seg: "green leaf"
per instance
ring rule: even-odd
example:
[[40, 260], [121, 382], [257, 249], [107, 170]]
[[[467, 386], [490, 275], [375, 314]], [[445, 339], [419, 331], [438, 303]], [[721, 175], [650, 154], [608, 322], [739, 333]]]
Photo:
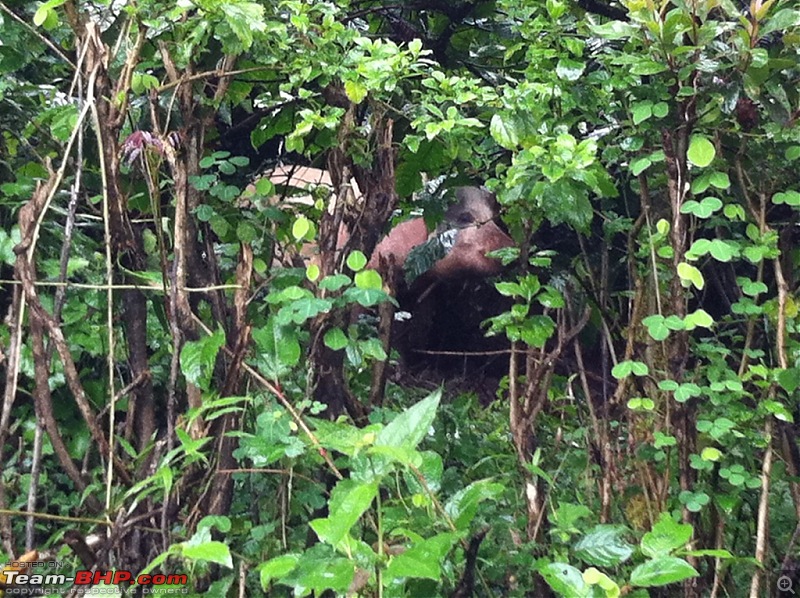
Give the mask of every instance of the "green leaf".
[[485, 500], [498, 500], [503, 494], [503, 485], [489, 480], [478, 480], [455, 494], [445, 505], [445, 511], [452, 520], [458, 530], [468, 531], [471, 522], [476, 515], [479, 504]]
[[631, 574], [630, 583], [635, 586], [644, 587], [653, 587], [662, 586], [682, 581], [691, 577], [695, 577], [699, 575], [695, 569], [684, 560], [674, 557], [660, 557], [646, 562], [635, 568]]
[[669, 335], [670, 331], [665, 322], [665, 317], [655, 314], [643, 319], [642, 322], [647, 328], [650, 335], [655, 341], [664, 341]]
[[692, 214], [700, 218], [708, 218], [716, 211], [722, 208], [723, 204], [717, 197], [706, 197], [702, 201], [690, 200], [686, 201], [681, 207], [681, 213], [687, 214]]
[[363, 84], [357, 81], [346, 81], [344, 85], [345, 93], [350, 101], [355, 104], [359, 104], [367, 97], [368, 89]]
[[320, 281], [319, 286], [322, 289], [334, 292], [348, 285], [353, 281], [345, 274], [336, 274], [327, 276]]
[[677, 267], [677, 272], [684, 286], [694, 285], [698, 290], [702, 290], [704, 287], [704, 279], [699, 269], [685, 262], [680, 262]]
[[691, 398], [697, 397], [702, 394], [702, 389], [697, 385], [693, 383], [682, 383], [674, 392], [674, 397], [676, 401], [681, 403], [685, 402]]
[[379, 273], [374, 270], [364, 270], [356, 273], [354, 280], [357, 288], [364, 289], [381, 290], [383, 287], [383, 282]]
[[710, 461], [715, 462], [719, 461], [722, 457], [722, 453], [719, 449], [712, 447], [705, 447], [701, 452], [701, 458], [706, 461]]
[[303, 239], [308, 235], [312, 228], [311, 222], [307, 217], [303, 216], [299, 216], [295, 221], [292, 228], [292, 235], [295, 240], [299, 241]]
[[644, 102], [639, 102], [632, 106], [633, 123], [637, 125], [648, 119], [652, 116], [652, 102], [648, 101], [642, 101]]
[[667, 70], [667, 65], [648, 59], [640, 59], [631, 66], [630, 73], [636, 75], [652, 75], [660, 73]]
[[196, 341], [188, 341], [182, 349], [180, 357], [181, 369], [187, 380], [202, 388], [207, 389], [210, 382], [219, 349], [225, 344], [225, 336], [221, 329]]
[[275, 316], [271, 316], [264, 326], [253, 330], [252, 336], [258, 350], [258, 362], [263, 374], [272, 379], [278, 379], [299, 363], [302, 352], [296, 330], [292, 327], [279, 325]]
[[597, 585], [605, 591], [605, 598], [617, 598], [621, 595], [621, 591], [618, 585], [610, 578], [605, 574], [593, 567], [591, 567], [584, 571], [583, 576], [585, 582], [590, 585]]
[[564, 563], [554, 562], [539, 568], [539, 572], [551, 588], [558, 594], [565, 597], [575, 597], [575, 598], [587, 596], [588, 589], [580, 571], [568, 564]]
[[796, 191], [792, 190], [788, 190], [783, 192], [779, 192], [773, 195], [772, 200], [776, 205], [785, 204], [794, 207], [800, 206], [800, 194]]
[[286, 554], [274, 558], [261, 564], [258, 568], [260, 575], [261, 586], [264, 591], [268, 591], [272, 580], [283, 578], [294, 570], [302, 557], [298, 554]]
[[582, 537], [573, 547], [576, 556], [588, 564], [603, 567], [614, 567], [628, 560], [634, 551], [634, 547], [625, 540], [624, 536], [627, 532], [623, 526], [602, 524], [596, 526]]
[[617, 364], [612, 370], [612, 376], [617, 379], [622, 379], [632, 374], [638, 376], [644, 376], [649, 373], [649, 369], [645, 363], [638, 361], [624, 361]]
[[708, 166], [713, 160], [716, 154], [715, 148], [712, 142], [707, 138], [698, 134], [693, 134], [687, 152], [687, 157], [692, 164], [702, 168]]
[[631, 173], [636, 177], [649, 167], [653, 163], [649, 157], [645, 156], [631, 161], [630, 166]]
[[785, 369], [779, 371], [777, 377], [778, 384], [788, 393], [793, 393], [800, 385], [800, 368], [794, 367]]
[[360, 251], [356, 250], [351, 252], [347, 257], [346, 262], [348, 268], [355, 272], [362, 270], [366, 265], [368, 261], [365, 255]]
[[219, 6], [226, 17], [225, 21], [239, 41], [244, 50], [249, 50], [253, 43], [255, 33], [266, 32], [266, 24], [264, 21], [264, 7], [254, 2], [248, 2], [236, 1], [234, 2], [222, 2]]
[[710, 328], [714, 323], [714, 319], [706, 311], [700, 308], [694, 312], [685, 316], [684, 321], [687, 330], [692, 330], [696, 327]]
[[459, 534], [451, 532], [437, 534], [432, 537], [416, 543], [410, 548], [401, 554], [392, 557], [386, 569], [386, 576], [391, 580], [402, 578], [424, 578], [439, 581], [442, 576], [440, 563], [450, 551], [453, 545], [459, 539]]
[[762, 39], [766, 36], [774, 31], [784, 31], [800, 25], [800, 10], [786, 8], [776, 12], [760, 27], [759, 34]]
[[669, 105], [665, 102], [657, 102], [653, 107], [653, 115], [660, 119], [666, 117], [669, 112]]
[[435, 417], [441, 397], [441, 389], [437, 389], [427, 397], [401, 413], [379, 433], [375, 445], [415, 448], [427, 433]]
[[232, 558], [228, 546], [221, 542], [217, 541], [208, 541], [203, 543], [194, 545], [187, 543], [182, 544], [181, 554], [186, 558], [213, 563], [229, 568], [233, 568]]
[[377, 483], [371, 482], [359, 482], [349, 479], [339, 481], [332, 492], [329, 502], [329, 517], [312, 520], [309, 524], [321, 540], [334, 547], [338, 546], [341, 541], [372, 503], [377, 493], [378, 487]]
[[559, 79], [570, 81], [577, 81], [583, 73], [585, 68], [585, 63], [565, 58], [561, 58], [556, 66], [556, 74]]
[[323, 340], [325, 345], [329, 348], [335, 351], [343, 349], [348, 345], [348, 341], [347, 337], [339, 327], [328, 330], [325, 334]]
[[507, 114], [495, 113], [492, 118], [490, 124], [490, 133], [493, 139], [503, 148], [510, 150], [517, 149], [520, 139], [520, 134], [516, 119]]
[[692, 534], [692, 526], [688, 524], [676, 523], [668, 513], [662, 513], [657, 523], [653, 526], [652, 530], [644, 535], [641, 542], [642, 553], [649, 557], [657, 557], [668, 556], [674, 551], [682, 548], [690, 541]]

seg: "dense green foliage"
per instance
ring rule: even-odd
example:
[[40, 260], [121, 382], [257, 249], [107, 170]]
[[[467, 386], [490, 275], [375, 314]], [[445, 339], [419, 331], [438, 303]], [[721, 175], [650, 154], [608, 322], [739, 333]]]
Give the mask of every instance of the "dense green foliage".
[[[0, 331], [5, 388], [0, 430], [3, 470], [0, 488], [0, 552], [10, 559], [33, 549], [68, 573], [89, 568], [189, 574], [189, 592], [215, 595], [508, 596], [758, 596], [770, 593], [778, 575], [795, 567], [800, 549], [800, 458], [796, 428], [800, 382], [797, 222], [800, 145], [800, 10], [792, 1], [630, 0], [619, 3], [507, 0], [410, 3], [212, 0], [193, 1], [0, 3], [0, 264], [4, 326]], [[427, 219], [442, 217], [431, 182], [484, 184], [498, 195], [502, 220], [518, 247], [500, 251], [507, 268], [495, 288], [513, 306], [486, 323], [486, 332], [509, 339], [508, 368], [489, 404], [450, 379], [438, 390], [374, 381], [385, 360], [402, 369], [373, 320], [353, 315], [391, 304], [385, 280], [366, 265], [380, 230], [424, 207]], [[324, 188], [313, 189], [310, 205], [285, 206], [264, 173], [281, 161], [327, 167], [342, 201], [333, 204]], [[320, 249], [317, 262], [301, 261], [309, 242]], [[336, 251], [340, 225], [348, 232], [347, 252]]]

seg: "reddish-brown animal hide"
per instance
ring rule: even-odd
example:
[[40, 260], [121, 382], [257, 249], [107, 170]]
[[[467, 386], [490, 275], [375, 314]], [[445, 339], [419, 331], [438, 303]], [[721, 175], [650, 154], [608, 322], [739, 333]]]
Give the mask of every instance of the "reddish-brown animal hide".
[[[513, 245], [513, 241], [492, 221], [496, 215], [496, 202], [492, 193], [476, 187], [461, 187], [456, 190], [457, 203], [448, 209], [443, 225], [433, 234], [455, 236], [454, 241], [444, 257], [435, 262], [427, 273], [427, 279], [438, 280], [465, 278], [481, 278], [496, 275], [501, 271], [501, 265], [497, 260], [486, 257], [486, 253]], [[396, 226], [376, 247], [368, 266], [382, 271], [387, 267], [402, 267], [413, 249], [428, 241], [431, 236], [422, 218], [415, 218]]]

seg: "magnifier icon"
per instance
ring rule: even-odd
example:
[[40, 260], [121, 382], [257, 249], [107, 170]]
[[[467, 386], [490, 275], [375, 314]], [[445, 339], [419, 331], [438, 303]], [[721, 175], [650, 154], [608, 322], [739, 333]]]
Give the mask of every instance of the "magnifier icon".
[[782, 592], [788, 592], [794, 595], [793, 584], [792, 580], [788, 575], [784, 575], [779, 577], [777, 581], [777, 588]]

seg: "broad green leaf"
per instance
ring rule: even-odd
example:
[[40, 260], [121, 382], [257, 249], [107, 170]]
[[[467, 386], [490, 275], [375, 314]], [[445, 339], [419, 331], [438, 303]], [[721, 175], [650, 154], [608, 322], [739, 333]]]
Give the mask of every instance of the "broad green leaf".
[[684, 320], [687, 330], [692, 330], [696, 327], [710, 328], [714, 323], [714, 319], [706, 311], [700, 308], [694, 312], [685, 316]]
[[260, 575], [261, 586], [264, 591], [268, 591], [272, 581], [276, 579], [280, 579], [284, 577], [294, 570], [302, 556], [298, 554], [286, 554], [274, 558], [261, 564], [258, 568]]
[[699, 290], [704, 289], [704, 279], [699, 269], [685, 262], [680, 262], [677, 267], [677, 272], [684, 286], [692, 285]]
[[383, 282], [379, 273], [374, 270], [364, 270], [356, 273], [354, 280], [357, 288], [364, 289], [381, 290], [383, 287]]
[[368, 261], [365, 255], [360, 251], [356, 250], [351, 252], [347, 257], [346, 262], [348, 268], [355, 272], [362, 270], [366, 265]]
[[555, 562], [539, 567], [539, 572], [551, 588], [561, 596], [575, 598], [582, 598], [589, 595], [587, 586], [580, 571], [568, 564]]
[[295, 221], [292, 228], [292, 235], [295, 240], [303, 240], [308, 235], [312, 228], [310, 220], [304, 216], [299, 216]]
[[612, 370], [612, 376], [617, 379], [621, 379], [629, 375], [644, 376], [649, 373], [649, 369], [645, 363], [637, 361], [624, 361], [617, 364]]
[[649, 167], [653, 163], [649, 157], [645, 156], [631, 161], [630, 166], [631, 173], [636, 177]]
[[614, 567], [628, 560], [633, 553], [634, 547], [625, 540], [626, 529], [622, 526], [616, 525], [598, 525], [584, 535], [573, 547], [575, 555], [587, 564], [603, 567]]
[[715, 148], [712, 142], [707, 138], [698, 134], [692, 135], [687, 153], [687, 157], [692, 164], [702, 168], [708, 166], [713, 160], [716, 154]]
[[684, 560], [676, 557], [661, 557], [659, 558], [650, 560], [635, 568], [631, 574], [630, 583], [635, 586], [644, 587], [657, 587], [679, 582], [691, 577], [695, 577], [699, 575], [695, 569]]
[[660, 119], [666, 117], [669, 112], [669, 105], [665, 102], [657, 102], [653, 107], [653, 115]]
[[493, 139], [502, 147], [509, 150], [513, 150], [518, 147], [520, 139], [520, 133], [518, 128], [516, 119], [507, 114], [495, 113], [492, 118], [490, 124], [490, 133]]
[[322, 289], [335, 292], [348, 285], [352, 282], [349, 276], [342, 274], [334, 274], [326, 277], [320, 281], [319, 286]]
[[556, 66], [556, 74], [558, 78], [568, 81], [577, 81], [583, 73], [585, 68], [585, 63], [566, 58], [561, 58]]
[[441, 389], [437, 389], [427, 397], [401, 413], [380, 432], [376, 440], [376, 445], [393, 446], [415, 448], [427, 433], [435, 417], [442, 393]]
[[253, 329], [252, 336], [258, 350], [257, 362], [262, 369], [262, 373], [271, 379], [278, 379], [299, 363], [302, 352], [295, 328], [288, 326], [282, 326], [277, 322], [277, 318], [273, 316], [268, 319], [266, 325]]
[[335, 351], [341, 350], [347, 346], [348, 342], [347, 336], [344, 333], [340, 328], [336, 327], [327, 331], [324, 336], [324, 344], [329, 348]]
[[648, 101], [642, 101], [644, 102], [639, 102], [633, 105], [631, 110], [633, 118], [633, 123], [637, 125], [648, 119], [652, 116], [652, 102]]
[[349, 479], [339, 481], [332, 492], [329, 503], [329, 516], [325, 518], [312, 520], [309, 524], [322, 541], [336, 547], [369, 507], [376, 496], [378, 488], [377, 483], [371, 482], [364, 482], [360, 483]]
[[692, 537], [692, 526], [684, 523], [678, 523], [667, 513], [663, 513], [652, 529], [643, 536], [641, 546], [643, 554], [650, 557], [657, 557], [668, 556], [674, 551], [684, 547]]
[[445, 511], [452, 520], [458, 530], [466, 531], [477, 512], [479, 504], [485, 500], [496, 500], [502, 495], [504, 488], [501, 484], [487, 480], [478, 480], [455, 494], [445, 505]]
[[759, 34], [762, 39], [766, 36], [774, 31], [784, 31], [800, 25], [800, 10], [792, 8], [785, 8], [774, 13], [760, 28]]
[[386, 575], [389, 579], [406, 578], [425, 578], [439, 581], [442, 576], [440, 563], [450, 551], [453, 545], [459, 539], [459, 534], [450, 532], [440, 534], [416, 543], [403, 553], [392, 557], [386, 570]]
[[665, 317], [655, 314], [643, 319], [642, 322], [647, 328], [650, 335], [655, 341], [664, 341], [669, 335], [670, 331], [665, 322]]
[[225, 334], [220, 328], [214, 333], [195, 341], [188, 341], [181, 350], [180, 362], [182, 371], [187, 380], [202, 388], [207, 389], [210, 382], [219, 349], [225, 344]]
[[796, 191], [792, 190], [788, 190], [783, 192], [779, 192], [773, 195], [772, 200], [776, 205], [785, 204], [794, 207], [800, 206], [800, 194]]
[[712, 447], [705, 447], [701, 452], [701, 458], [706, 461], [716, 462], [720, 460], [723, 454], [719, 449]]
[[364, 85], [357, 81], [346, 81], [344, 85], [345, 93], [350, 100], [355, 104], [359, 104], [366, 98], [368, 91]]
[[181, 553], [185, 558], [213, 563], [229, 568], [233, 568], [231, 553], [227, 545], [218, 541], [208, 541], [203, 543], [194, 545], [186, 543], [182, 545]]
[[788, 393], [793, 393], [800, 385], [800, 368], [794, 367], [785, 369], [779, 371], [777, 377], [778, 384]]

